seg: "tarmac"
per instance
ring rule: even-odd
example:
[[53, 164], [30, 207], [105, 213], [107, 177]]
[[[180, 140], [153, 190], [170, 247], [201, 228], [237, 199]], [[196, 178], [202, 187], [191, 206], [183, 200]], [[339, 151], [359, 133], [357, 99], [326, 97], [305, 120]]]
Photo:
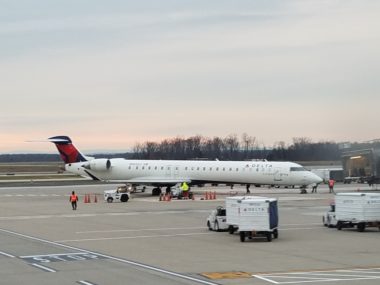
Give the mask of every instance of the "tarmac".
[[[295, 284], [303, 283], [343, 284], [379, 284], [380, 266], [379, 228], [368, 228], [363, 234], [353, 229], [344, 229], [340, 231], [322, 226], [322, 216], [334, 198], [325, 185], [319, 186], [317, 194], [300, 194], [298, 189], [256, 188], [251, 186], [251, 194], [278, 198], [280, 219], [279, 238], [271, 242], [258, 238], [241, 244], [237, 234], [209, 231], [206, 226], [207, 215], [218, 205], [224, 205], [224, 198], [229, 195], [245, 195], [245, 186], [235, 186], [233, 190], [226, 186], [194, 188], [195, 200], [173, 200], [169, 202], [159, 202], [157, 197], [152, 197], [149, 190], [145, 193], [135, 193], [127, 203], [106, 203], [103, 199], [103, 190], [114, 189], [117, 185], [67, 182], [50, 182], [56, 185], [44, 186], [27, 183], [10, 186], [2, 184], [0, 191], [0, 284], [82, 284], [86, 285], [125, 284]], [[362, 184], [336, 184], [335, 192], [374, 190]], [[77, 211], [72, 211], [68, 197], [74, 189], [80, 196]], [[216, 191], [217, 200], [203, 200], [205, 191]], [[83, 203], [84, 194], [91, 194], [91, 203]], [[94, 203], [95, 193], [98, 201]]]

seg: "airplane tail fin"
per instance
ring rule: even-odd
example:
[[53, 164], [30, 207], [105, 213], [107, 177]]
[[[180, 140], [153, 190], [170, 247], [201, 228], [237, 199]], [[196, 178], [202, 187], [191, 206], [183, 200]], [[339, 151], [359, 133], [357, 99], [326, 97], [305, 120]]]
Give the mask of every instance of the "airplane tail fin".
[[76, 148], [72, 143], [71, 139], [67, 136], [55, 136], [49, 138], [48, 141], [54, 143], [58, 150], [62, 159], [65, 163], [66, 164], [71, 163], [82, 162], [90, 160], [91, 158], [84, 155], [78, 150]]

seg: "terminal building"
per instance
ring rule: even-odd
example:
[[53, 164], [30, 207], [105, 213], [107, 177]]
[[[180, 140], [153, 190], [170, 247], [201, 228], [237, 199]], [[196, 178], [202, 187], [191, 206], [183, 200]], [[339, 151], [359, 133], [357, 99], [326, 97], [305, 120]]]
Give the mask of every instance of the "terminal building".
[[380, 145], [377, 145], [369, 148], [346, 150], [342, 151], [342, 161], [344, 177], [344, 183], [359, 182], [357, 183], [379, 184], [380, 180]]

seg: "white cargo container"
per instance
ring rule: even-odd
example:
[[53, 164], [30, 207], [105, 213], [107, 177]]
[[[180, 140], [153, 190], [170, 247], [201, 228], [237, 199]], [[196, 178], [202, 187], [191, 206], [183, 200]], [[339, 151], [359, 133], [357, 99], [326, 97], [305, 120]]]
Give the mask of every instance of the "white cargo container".
[[350, 227], [357, 226], [358, 231], [362, 232], [367, 227], [373, 226], [380, 227], [380, 193], [338, 193], [335, 197], [335, 208], [336, 212], [335, 214], [337, 222], [337, 229], [340, 230], [344, 227]]
[[238, 225], [240, 214], [240, 209], [241, 201], [245, 200], [262, 199], [266, 197], [256, 196], [234, 196], [230, 197], [226, 197], [225, 202], [225, 207], [227, 212], [226, 221], [226, 222], [228, 226], [228, 233], [233, 234], [238, 228], [237, 223]]
[[238, 226], [241, 243], [245, 241], [246, 237], [250, 238], [258, 236], [265, 236], [267, 239], [267, 241], [272, 241], [272, 236], [277, 239], [278, 235], [278, 216], [277, 199], [273, 198], [256, 198], [258, 199], [241, 200], [240, 207], [240, 214], [237, 225]]

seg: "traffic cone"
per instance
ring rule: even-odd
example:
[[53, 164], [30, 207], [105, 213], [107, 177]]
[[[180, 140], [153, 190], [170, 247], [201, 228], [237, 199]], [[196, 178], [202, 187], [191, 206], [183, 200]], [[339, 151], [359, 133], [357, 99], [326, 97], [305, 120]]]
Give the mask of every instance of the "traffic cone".
[[88, 203], [87, 194], [85, 194], [84, 197], [84, 203]]
[[97, 200], [97, 196], [98, 195], [94, 194], [94, 203], [95, 203], [99, 202]]
[[91, 202], [90, 194], [87, 194], [88, 199], [88, 203], [92, 203]]
[[216, 200], [216, 191], [214, 191], [213, 196], [213, 200]]

